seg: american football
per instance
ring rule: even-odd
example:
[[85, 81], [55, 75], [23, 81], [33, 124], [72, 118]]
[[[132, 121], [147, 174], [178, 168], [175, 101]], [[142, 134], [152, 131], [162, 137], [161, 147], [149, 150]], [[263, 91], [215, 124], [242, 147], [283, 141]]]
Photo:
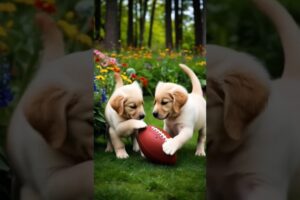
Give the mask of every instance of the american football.
[[172, 165], [176, 163], [176, 153], [172, 156], [168, 155], [163, 152], [162, 146], [165, 141], [169, 138], [171, 138], [171, 136], [165, 131], [156, 127], [150, 125], [143, 129], [140, 129], [139, 133], [137, 136], [137, 140], [139, 144], [141, 150], [147, 159], [155, 163], [162, 164]]

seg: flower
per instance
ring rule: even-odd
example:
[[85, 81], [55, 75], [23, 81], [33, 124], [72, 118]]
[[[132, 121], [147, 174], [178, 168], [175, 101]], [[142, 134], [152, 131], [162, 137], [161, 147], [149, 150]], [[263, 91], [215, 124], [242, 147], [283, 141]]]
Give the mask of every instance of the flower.
[[102, 103], [106, 102], [107, 98], [106, 91], [107, 90], [103, 89], [101, 91], [101, 101]]
[[72, 20], [73, 19], [75, 15], [74, 12], [70, 11], [68, 11], [65, 15], [65, 19], [68, 20]]
[[73, 25], [64, 20], [58, 20], [57, 23], [58, 25], [68, 37], [73, 39], [77, 37], [76, 36], [78, 35], [78, 29], [76, 25]]
[[130, 77], [132, 74], [136, 74], [136, 73], [135, 69], [131, 68], [128, 68], [126, 71], [126, 72]]
[[16, 3], [21, 3], [29, 5], [33, 5], [35, 2], [35, 0], [15, 0]]
[[0, 3], [0, 12], [6, 12], [11, 13], [16, 11], [16, 7], [15, 4], [14, 4], [10, 2], [6, 2], [4, 3]]
[[137, 78], [137, 75], [135, 73], [131, 73], [133, 74], [130, 74], [130, 78], [135, 79]]
[[93, 43], [91, 37], [83, 33], [79, 33], [76, 38], [76, 40], [83, 44], [87, 45], [88, 46], [92, 46]]
[[147, 79], [144, 77], [140, 77], [139, 79], [141, 82], [143, 86], [143, 87], [147, 87], [148, 85], [148, 79]]
[[1, 58], [0, 71], [1, 76], [0, 79], [1, 80], [0, 85], [0, 108], [8, 106], [9, 104], [13, 99], [13, 94], [9, 86], [11, 78], [9, 70], [10, 68], [10, 66], [6, 58], [5, 57]]
[[1, 25], [0, 28], [0, 37], [6, 37], [7, 36], [7, 32], [5, 30]]
[[128, 64], [126, 63], [122, 63], [122, 67], [128, 67]]
[[54, 1], [52, 0], [45, 1], [41, 0], [35, 0], [35, 6], [36, 8], [48, 13], [51, 14], [55, 12], [56, 12], [56, 8], [54, 4]]

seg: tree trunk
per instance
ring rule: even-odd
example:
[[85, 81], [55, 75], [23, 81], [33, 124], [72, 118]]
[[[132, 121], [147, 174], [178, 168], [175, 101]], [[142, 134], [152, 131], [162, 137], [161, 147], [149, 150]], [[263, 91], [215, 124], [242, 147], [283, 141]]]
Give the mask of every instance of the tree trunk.
[[172, 0], [166, 0], [165, 9], [165, 34], [166, 44], [166, 48], [172, 49], [173, 47], [172, 29], [172, 21], [171, 17], [172, 9]]
[[177, 49], [181, 48], [182, 42], [182, 20], [183, 10], [182, 1], [184, 0], [181, 0], [181, 6], [179, 9], [179, 1], [175, 0], [175, 45], [176, 49]]
[[127, 35], [127, 46], [132, 47], [133, 45], [133, 0], [128, 0], [128, 18]]
[[144, 40], [144, 36], [145, 24], [145, 20], [148, 8], [148, 0], [143, 0], [145, 1], [140, 0], [140, 34], [139, 45], [140, 47], [143, 46]]
[[156, 0], [153, 0], [151, 12], [150, 22], [149, 33], [148, 43], [148, 47], [151, 48], [152, 42], [152, 37], [153, 25], [155, 13], [156, 5]]
[[118, 41], [119, 47], [121, 47], [121, 37], [122, 23], [122, 16], [123, 0], [120, 0], [119, 5], [118, 21], [119, 30]]
[[134, 7], [134, 16], [135, 20], [134, 29], [134, 47], [137, 47], [138, 43], [138, 8], [137, 3], [138, 5], [138, 0], [135, 0]]
[[94, 39], [95, 41], [99, 41], [101, 37], [100, 33], [101, 23], [101, 0], [94, 0], [95, 10], [94, 9], [95, 15], [95, 32]]
[[204, 11], [200, 9], [200, 0], [193, 0], [194, 18], [195, 26], [194, 30], [195, 38], [195, 45], [197, 48], [201, 46], [202, 45], [204, 45], [202, 39], [203, 41], [203, 28], [202, 19], [201, 19], [203, 15], [202, 12]]
[[119, 48], [119, 39], [120, 31], [118, 21], [118, 1], [116, 0], [106, 0], [106, 8], [105, 25], [105, 32], [104, 45], [105, 49], [110, 50], [114, 50]]

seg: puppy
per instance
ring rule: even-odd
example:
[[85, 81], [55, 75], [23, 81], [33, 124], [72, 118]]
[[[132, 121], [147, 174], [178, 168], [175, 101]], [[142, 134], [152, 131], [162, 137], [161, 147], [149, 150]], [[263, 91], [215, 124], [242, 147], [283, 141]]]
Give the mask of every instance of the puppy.
[[135, 139], [136, 129], [144, 128], [148, 125], [142, 120], [145, 117], [143, 97], [142, 91], [139, 85], [136, 81], [131, 84], [127, 85], [123, 85], [122, 79], [119, 74], [115, 74], [116, 86], [114, 91], [109, 100], [105, 109], [105, 115], [107, 122], [109, 126], [109, 138], [107, 145], [106, 151], [109, 152], [114, 149], [117, 158], [122, 159], [128, 158], [129, 156], [125, 150], [125, 146], [121, 139], [123, 137], [132, 136], [133, 140], [133, 150], [137, 152], [139, 148], [136, 138]]
[[92, 51], [80, 52], [64, 56], [64, 48], [63, 37], [60, 31], [51, 17], [45, 14], [38, 14], [37, 19], [42, 30], [44, 51], [41, 64], [33, 80], [27, 88], [16, 108], [11, 119], [7, 136], [7, 140], [6, 147], [10, 164], [17, 177], [20, 189], [18, 199], [55, 199], [59, 200], [72, 199], [93, 199], [93, 94], [92, 87], [93, 74]]
[[299, 110], [300, 104], [300, 93], [299, 89], [300, 79], [299, 56], [300, 48], [299, 29], [290, 15], [276, 0], [252, 0], [255, 4], [274, 24], [282, 41], [285, 58], [284, 71], [282, 77], [276, 80], [271, 80], [261, 64], [250, 55], [222, 47], [207, 45], [208, 75], [207, 93], [208, 103], [207, 164], [207, 195], [209, 200], [229, 199], [252, 200], [263, 200], [267, 199], [278, 200], [288, 199], [293, 200], [300, 199], [299, 185], [300, 181], [300, 128], [299, 124], [300, 114]]
[[193, 89], [191, 93], [188, 93], [186, 89], [178, 84], [159, 82], [156, 87], [153, 114], [157, 119], [164, 120], [164, 130], [176, 137], [167, 140], [163, 145], [163, 150], [167, 155], [172, 155], [185, 144], [188, 140], [192, 138], [194, 130], [199, 132], [197, 148], [195, 155], [200, 156], [205, 156], [206, 125], [206, 102], [203, 96], [201, 85], [199, 80], [192, 70], [185, 65], [180, 64], [181, 69], [188, 75], [191, 80]]

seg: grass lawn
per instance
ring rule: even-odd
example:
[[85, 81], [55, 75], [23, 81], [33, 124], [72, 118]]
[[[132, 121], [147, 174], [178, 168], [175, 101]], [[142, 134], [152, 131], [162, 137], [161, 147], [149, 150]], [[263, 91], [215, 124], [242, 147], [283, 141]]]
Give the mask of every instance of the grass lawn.
[[[194, 137], [177, 152], [177, 162], [175, 166], [168, 166], [153, 164], [140, 156], [140, 154], [132, 151], [132, 146], [130, 140], [126, 140], [126, 149], [130, 157], [125, 160], [117, 160], [114, 153], [105, 153], [106, 142], [102, 137], [98, 137], [95, 149], [95, 162], [94, 175], [95, 179], [94, 188], [96, 200], [120, 200], [118, 199], [127, 200], [175, 200], [200, 200], [205, 199], [205, 171], [206, 167], [205, 162], [205, 158], [199, 158], [194, 155], [196, 144], [197, 134], [194, 134]], [[146, 123], [157, 126], [162, 128], [162, 122], [152, 117], [152, 112], [153, 100], [150, 96], [145, 98]]]

